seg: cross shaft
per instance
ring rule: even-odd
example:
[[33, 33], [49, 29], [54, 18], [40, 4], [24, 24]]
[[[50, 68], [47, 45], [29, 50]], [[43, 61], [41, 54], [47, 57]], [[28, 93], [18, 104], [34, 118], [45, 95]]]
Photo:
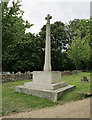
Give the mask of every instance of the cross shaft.
[[50, 20], [52, 17], [52, 15], [51, 17], [49, 13], [45, 19], [47, 20], [46, 29], [46, 35], [45, 48], [45, 58], [44, 71], [51, 71], [51, 47], [50, 34]]

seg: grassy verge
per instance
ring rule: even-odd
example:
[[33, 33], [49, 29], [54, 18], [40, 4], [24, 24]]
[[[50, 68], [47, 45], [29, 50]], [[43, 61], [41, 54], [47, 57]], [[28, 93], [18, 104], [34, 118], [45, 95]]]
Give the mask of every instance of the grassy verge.
[[77, 100], [83, 99], [86, 97], [79, 95], [81, 94], [76, 93], [76, 91], [87, 93], [91, 92], [90, 91], [90, 83], [86, 83], [80, 82], [80, 80], [83, 76], [87, 76], [88, 79], [90, 79], [90, 73], [88, 72], [83, 72], [76, 75], [62, 76], [62, 81], [68, 82], [68, 83], [72, 85], [76, 85], [76, 89], [63, 95], [59, 100], [59, 101], [54, 103], [51, 101], [44, 98], [40, 98], [33, 96], [28, 95], [21, 93], [15, 93], [14, 90], [14, 86], [22, 85], [25, 83], [23, 82], [28, 82], [32, 80], [23, 80], [14, 82], [4, 83], [3, 82], [2, 88], [3, 96], [2, 94], [3, 102], [3, 115], [8, 115], [14, 113], [18, 113], [24, 111], [29, 111], [33, 109], [38, 109], [51, 106], [58, 104], [62, 104], [66, 102], [72, 101], [72, 100], [76, 101]]
[[2, 90], [3, 88], [3, 96], [2, 94], [3, 102], [3, 115], [8, 115], [13, 113], [17, 113], [25, 111], [29, 111], [33, 109], [38, 109], [51, 106], [56, 104], [58, 103], [53, 103], [53, 102], [44, 98], [39, 98], [35, 96], [31, 96], [26, 94], [20, 93], [15, 93], [14, 90], [14, 86], [22, 85], [25, 83], [23, 82], [28, 82], [32, 80], [23, 80], [21, 81], [11, 82], [7, 83], [3, 83]]
[[[68, 82], [68, 84], [77, 86], [76, 87], [76, 89], [75, 89], [70, 92], [68, 92], [68, 93], [63, 95], [61, 99], [60, 97], [60, 101], [63, 105], [63, 103], [68, 102], [73, 100], [74, 101], [81, 100], [85, 98], [86, 97], [78, 93], [84, 93], [89, 94], [90, 92], [90, 72], [80, 72], [82, 73], [78, 73], [78, 75], [74, 75], [64, 76], [62, 77], [62, 81], [67, 82]], [[82, 82], [80, 81], [83, 76], [86, 76], [88, 78], [89, 82]]]

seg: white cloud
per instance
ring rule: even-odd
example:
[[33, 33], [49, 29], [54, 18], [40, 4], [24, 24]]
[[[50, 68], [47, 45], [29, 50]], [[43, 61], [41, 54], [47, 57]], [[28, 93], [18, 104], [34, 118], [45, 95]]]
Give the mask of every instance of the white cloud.
[[28, 3], [41, 2], [91, 2], [91, 0], [25, 0], [25, 4], [27, 1]]
[[48, 13], [52, 15], [51, 23], [54, 23], [56, 21], [60, 21], [67, 22], [74, 19], [74, 18], [78, 18], [80, 19], [85, 18], [83, 19], [89, 18], [90, 14], [90, 0], [85, 0], [85, 3], [84, 0], [80, 0], [80, 2], [77, 1], [76, 3], [75, 1], [77, 0], [73, 0], [73, 3], [72, 0], [68, 0], [68, 3], [67, 1], [66, 3], [67, 0], [65, 0], [64, 1], [65, 2], [61, 2], [62, 0], [57, 0], [59, 2], [56, 2], [56, 0], [48, 0], [44, 0], [44, 2], [41, 0], [22, 0], [22, 9], [23, 9], [25, 13], [24, 14], [24, 19], [28, 20], [31, 24], [34, 24], [34, 26], [33, 26], [28, 30], [26, 31], [31, 31], [33, 33], [38, 33], [44, 24], [46, 24], [46, 22], [45, 18]]

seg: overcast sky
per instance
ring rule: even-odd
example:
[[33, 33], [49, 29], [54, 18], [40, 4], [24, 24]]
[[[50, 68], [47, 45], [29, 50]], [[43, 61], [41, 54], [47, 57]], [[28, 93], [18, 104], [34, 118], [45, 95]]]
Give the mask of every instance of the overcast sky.
[[28, 30], [27, 29], [27, 33], [29, 31], [33, 33], [38, 33], [42, 27], [42, 26], [46, 24], [46, 22], [45, 17], [46, 17], [48, 13], [52, 16], [51, 23], [54, 23], [56, 21], [61, 21], [65, 23], [68, 23], [69, 21], [74, 19], [74, 18], [78, 19], [76, 18], [82, 19], [86, 19], [90, 17], [90, 1], [92, 0], [22, 0], [22, 10], [24, 11], [24, 15], [23, 17], [24, 19], [29, 21], [32, 25], [33, 24], [35, 25], [33, 26]]

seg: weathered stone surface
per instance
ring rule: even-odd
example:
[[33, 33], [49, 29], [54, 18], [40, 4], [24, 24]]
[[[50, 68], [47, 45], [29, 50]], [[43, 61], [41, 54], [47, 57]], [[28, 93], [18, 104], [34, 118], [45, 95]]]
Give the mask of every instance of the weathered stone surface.
[[50, 33], [50, 20], [52, 17], [52, 15], [51, 17], [49, 13], [45, 19], [47, 20], [46, 27], [46, 36], [45, 49], [45, 58], [44, 71], [51, 71], [51, 46]]
[[35, 89], [38, 90], [36, 89], [41, 90], [56, 90], [56, 89], [64, 87], [68, 85], [68, 83], [66, 82], [62, 82], [54, 84], [50, 84], [38, 83], [31, 82], [27, 82], [23, 84], [25, 85], [24, 86], [27, 88]]
[[61, 73], [57, 71], [34, 71], [33, 74], [33, 82], [36, 83], [40, 83], [49, 84], [60, 83], [61, 81]]
[[69, 85], [65, 87], [60, 88], [55, 90], [37, 90], [39, 89], [35, 90], [37, 89], [32, 89], [24, 86], [24, 85], [20, 86], [16, 86], [15, 88], [15, 92], [20, 92], [35, 96], [40, 97], [42, 97], [50, 100], [54, 102], [55, 102], [67, 91], [69, 91], [75, 88], [75, 86], [73, 85]]

